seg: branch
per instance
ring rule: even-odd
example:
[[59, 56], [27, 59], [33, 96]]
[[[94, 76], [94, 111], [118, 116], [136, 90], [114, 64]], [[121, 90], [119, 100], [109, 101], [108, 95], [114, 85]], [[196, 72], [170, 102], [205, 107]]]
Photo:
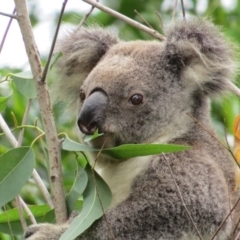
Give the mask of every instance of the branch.
[[50, 50], [50, 52], [48, 56], [47, 62], [44, 69], [41, 80], [41, 81], [43, 84], [46, 80], [46, 78], [49, 67], [51, 60], [54, 49], [58, 34], [61, 22], [61, 21], [65, 8], [66, 5], [68, 0], [65, 0], [62, 5], [62, 7], [58, 21], [54, 36]]
[[[91, 14], [93, 11], [95, 7], [93, 6], [92, 6], [89, 11], [82, 19], [77, 28], [79, 28], [77, 29], [81, 28], [84, 23]], [[99, 2], [99, 0], [96, 0], [96, 2]]]
[[14, 14], [9, 14], [2, 12], [0, 12], [0, 15], [6, 16], [14, 19], [17, 19], [17, 16]]
[[107, 13], [112, 16], [121, 20], [138, 29], [145, 32], [158, 39], [162, 41], [166, 38], [155, 30], [151, 29], [144, 25], [140, 24], [140, 23], [133, 20], [111, 9], [97, 2], [90, 0], [82, 0], [85, 2]]
[[42, 67], [40, 58], [37, 46], [34, 38], [32, 29], [27, 8], [26, 0], [14, 0], [16, 8], [18, 21], [19, 25], [23, 38], [31, 69], [36, 86], [38, 101], [43, 124], [46, 135], [46, 140], [48, 148], [49, 162], [49, 169], [51, 188], [55, 210], [56, 219], [57, 223], [62, 223], [66, 222], [67, 218], [67, 213], [63, 188], [63, 183], [61, 165], [60, 144], [58, 138], [53, 116], [52, 109], [50, 102], [49, 93], [47, 89], [46, 83], [41, 82], [42, 76]]
[[[9, 21], [3, 36], [0, 46], [0, 54], [1, 52], [6, 39], [6, 37], [10, 28], [13, 18], [13, 17], [12, 15]], [[14, 14], [16, 10], [15, 9], [14, 7], [13, 14]], [[1, 11], [0, 13], [1, 15]]]

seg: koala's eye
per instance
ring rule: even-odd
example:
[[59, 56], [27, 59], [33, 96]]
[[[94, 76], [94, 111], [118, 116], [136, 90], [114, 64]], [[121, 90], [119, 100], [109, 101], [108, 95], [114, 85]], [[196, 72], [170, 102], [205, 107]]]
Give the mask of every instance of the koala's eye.
[[134, 105], [138, 105], [142, 103], [143, 101], [143, 96], [140, 94], [135, 94], [130, 98], [130, 102]]
[[82, 90], [80, 90], [79, 97], [81, 101], [84, 101], [86, 97], [85, 92]]

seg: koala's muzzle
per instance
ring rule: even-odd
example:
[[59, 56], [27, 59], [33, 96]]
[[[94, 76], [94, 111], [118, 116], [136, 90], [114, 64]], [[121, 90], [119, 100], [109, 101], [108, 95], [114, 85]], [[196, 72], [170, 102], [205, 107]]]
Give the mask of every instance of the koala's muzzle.
[[78, 120], [78, 125], [81, 132], [87, 134], [92, 134], [98, 129], [100, 133], [101, 132], [101, 128], [105, 117], [105, 113], [108, 101], [108, 99], [106, 95], [103, 91], [95, 91], [87, 98], [85, 100], [81, 110], [80, 113]]

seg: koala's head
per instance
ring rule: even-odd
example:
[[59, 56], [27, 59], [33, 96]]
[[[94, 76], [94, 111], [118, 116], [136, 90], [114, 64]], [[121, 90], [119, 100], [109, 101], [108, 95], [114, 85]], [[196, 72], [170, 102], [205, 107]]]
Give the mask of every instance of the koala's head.
[[[209, 96], [223, 91], [232, 75], [234, 70], [231, 47], [227, 44], [219, 30], [207, 21], [200, 19], [193, 19], [173, 24], [166, 32], [166, 38], [165, 42], [151, 41], [137, 41], [127, 42], [121, 41], [112, 33], [102, 28], [84, 28], [74, 32], [59, 42], [57, 50], [62, 52], [63, 56], [58, 63], [58, 67], [61, 77], [57, 84], [57, 92], [62, 99], [66, 99], [78, 112], [78, 126], [83, 134], [92, 134], [97, 129], [101, 132], [108, 134], [106, 147], [110, 147], [128, 143], [137, 143], [163, 141], [167, 141], [187, 132], [191, 127], [191, 121], [187, 113], [191, 113], [197, 118], [199, 114], [206, 115], [206, 102]], [[101, 148], [102, 139], [92, 143]]]

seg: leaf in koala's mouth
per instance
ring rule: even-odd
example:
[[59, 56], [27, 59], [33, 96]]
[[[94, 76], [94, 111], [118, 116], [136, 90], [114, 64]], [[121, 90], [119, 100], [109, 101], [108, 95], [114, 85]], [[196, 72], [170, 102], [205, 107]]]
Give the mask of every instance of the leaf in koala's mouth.
[[94, 133], [93, 135], [86, 135], [84, 138], [84, 142], [88, 142], [101, 136], [105, 134], [103, 133], [98, 133], [98, 128]]
[[[131, 158], [140, 156], [155, 155], [163, 153], [169, 153], [187, 150], [191, 148], [188, 146], [177, 145], [169, 144], [127, 144], [125, 145], [121, 145], [116, 147], [103, 149], [101, 152], [115, 159], [123, 160]], [[99, 148], [95, 148], [78, 143], [66, 137], [62, 145], [63, 149], [69, 151], [80, 151], [95, 152], [99, 152], [100, 150]]]

